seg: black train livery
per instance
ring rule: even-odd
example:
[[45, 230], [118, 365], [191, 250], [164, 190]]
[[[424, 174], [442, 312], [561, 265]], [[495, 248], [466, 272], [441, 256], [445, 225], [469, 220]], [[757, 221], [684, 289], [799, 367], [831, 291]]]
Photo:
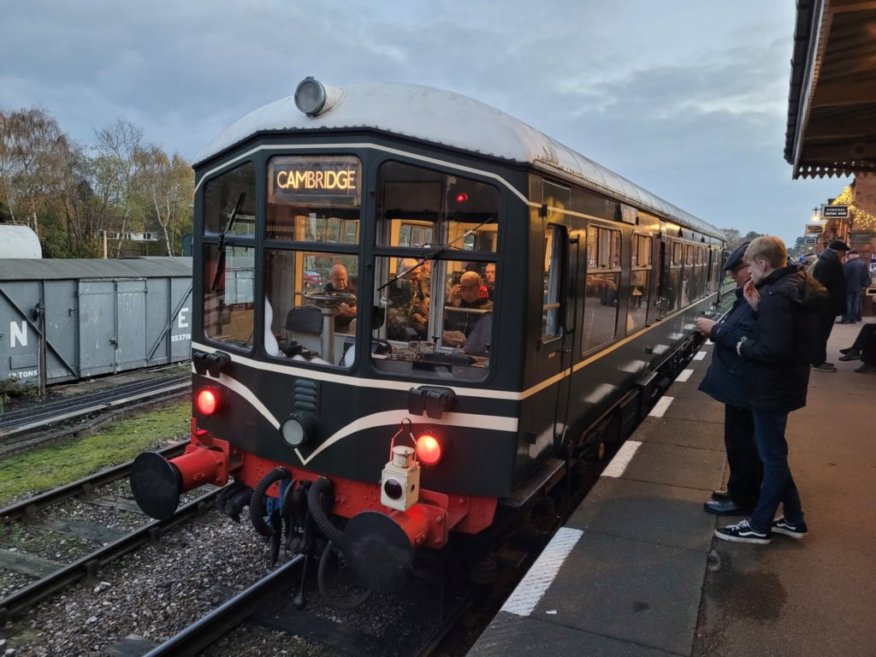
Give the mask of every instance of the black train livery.
[[211, 142], [195, 164], [196, 180], [193, 295], [191, 442], [183, 455], [168, 461], [151, 451], [138, 456], [131, 479], [135, 499], [156, 519], [172, 516], [183, 492], [204, 484], [224, 485], [223, 506], [234, 517], [247, 505], [255, 528], [265, 536], [284, 534], [287, 546], [308, 549], [302, 527], [313, 524], [320, 545], [335, 546], [364, 586], [377, 591], [397, 590], [408, 580], [418, 553], [445, 548], [455, 535], [484, 533], [504, 515], [526, 508], [573, 462], [627, 436], [698, 345], [692, 321], [717, 304], [724, 237], [720, 231], [493, 107], [460, 95], [417, 85], [359, 84], [338, 90], [306, 77], [292, 95], [245, 116]]

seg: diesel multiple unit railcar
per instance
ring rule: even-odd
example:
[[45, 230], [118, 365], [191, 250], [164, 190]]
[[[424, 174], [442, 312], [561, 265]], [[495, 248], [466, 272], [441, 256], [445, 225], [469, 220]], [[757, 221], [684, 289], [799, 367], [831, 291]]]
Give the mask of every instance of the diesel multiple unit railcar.
[[172, 515], [181, 493], [201, 484], [232, 481], [224, 505], [233, 516], [247, 504], [257, 530], [300, 550], [309, 543], [306, 527], [316, 525], [319, 545], [335, 546], [366, 587], [386, 592], [402, 585], [421, 551], [440, 550], [456, 535], [483, 533], [509, 510], [525, 508], [583, 454], [629, 432], [698, 344], [692, 320], [717, 302], [724, 237], [720, 231], [493, 107], [458, 94], [407, 84], [356, 84], [340, 91], [307, 77], [292, 95], [247, 115], [211, 142], [196, 164], [191, 445], [171, 462], [149, 452], [138, 456], [131, 487], [142, 509], [158, 519]]

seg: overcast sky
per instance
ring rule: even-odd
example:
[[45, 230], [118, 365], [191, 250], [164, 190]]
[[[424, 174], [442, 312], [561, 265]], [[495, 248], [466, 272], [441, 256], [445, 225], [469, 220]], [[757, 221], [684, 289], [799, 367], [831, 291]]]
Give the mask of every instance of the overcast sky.
[[795, 11], [795, 0], [540, 0], [368, 0], [149, 0], [141, 3], [112, 0], [34, 0], [5, 2], [0, 17], [0, 110], [40, 107], [53, 116], [68, 135], [86, 147], [95, 143], [95, 132], [122, 118], [142, 128], [146, 140], [191, 160], [220, 130], [251, 110], [292, 93], [300, 79], [311, 74], [329, 85], [384, 81], [418, 83], [459, 92], [498, 107], [663, 198], [721, 228], [773, 233], [793, 243], [815, 206], [840, 193], [848, 179], [791, 180], [791, 167], [783, 160]]

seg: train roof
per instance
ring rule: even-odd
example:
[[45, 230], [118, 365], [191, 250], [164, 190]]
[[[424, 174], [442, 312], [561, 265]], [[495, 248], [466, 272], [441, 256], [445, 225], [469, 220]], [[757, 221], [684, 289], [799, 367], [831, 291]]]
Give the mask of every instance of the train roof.
[[192, 277], [192, 259], [188, 257], [143, 257], [142, 258], [102, 259], [0, 259], [0, 281], [49, 280], [107, 278], [161, 278]]
[[328, 102], [321, 113], [311, 117], [297, 108], [294, 94], [264, 106], [244, 116], [212, 140], [196, 157], [196, 166], [257, 134], [296, 131], [328, 131], [348, 129], [374, 129], [532, 166], [549, 174], [573, 176], [591, 188], [601, 190], [630, 204], [651, 211], [709, 235], [724, 238], [723, 231], [640, 187], [504, 112], [464, 95], [421, 85], [397, 83], [375, 84], [361, 83], [338, 89], [328, 88]]

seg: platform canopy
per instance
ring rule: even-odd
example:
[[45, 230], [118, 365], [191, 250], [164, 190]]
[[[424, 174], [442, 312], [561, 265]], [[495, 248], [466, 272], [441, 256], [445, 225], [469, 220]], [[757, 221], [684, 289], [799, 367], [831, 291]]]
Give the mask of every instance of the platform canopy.
[[793, 178], [853, 175], [876, 172], [876, 0], [798, 0], [790, 88], [785, 158], [793, 167]]

